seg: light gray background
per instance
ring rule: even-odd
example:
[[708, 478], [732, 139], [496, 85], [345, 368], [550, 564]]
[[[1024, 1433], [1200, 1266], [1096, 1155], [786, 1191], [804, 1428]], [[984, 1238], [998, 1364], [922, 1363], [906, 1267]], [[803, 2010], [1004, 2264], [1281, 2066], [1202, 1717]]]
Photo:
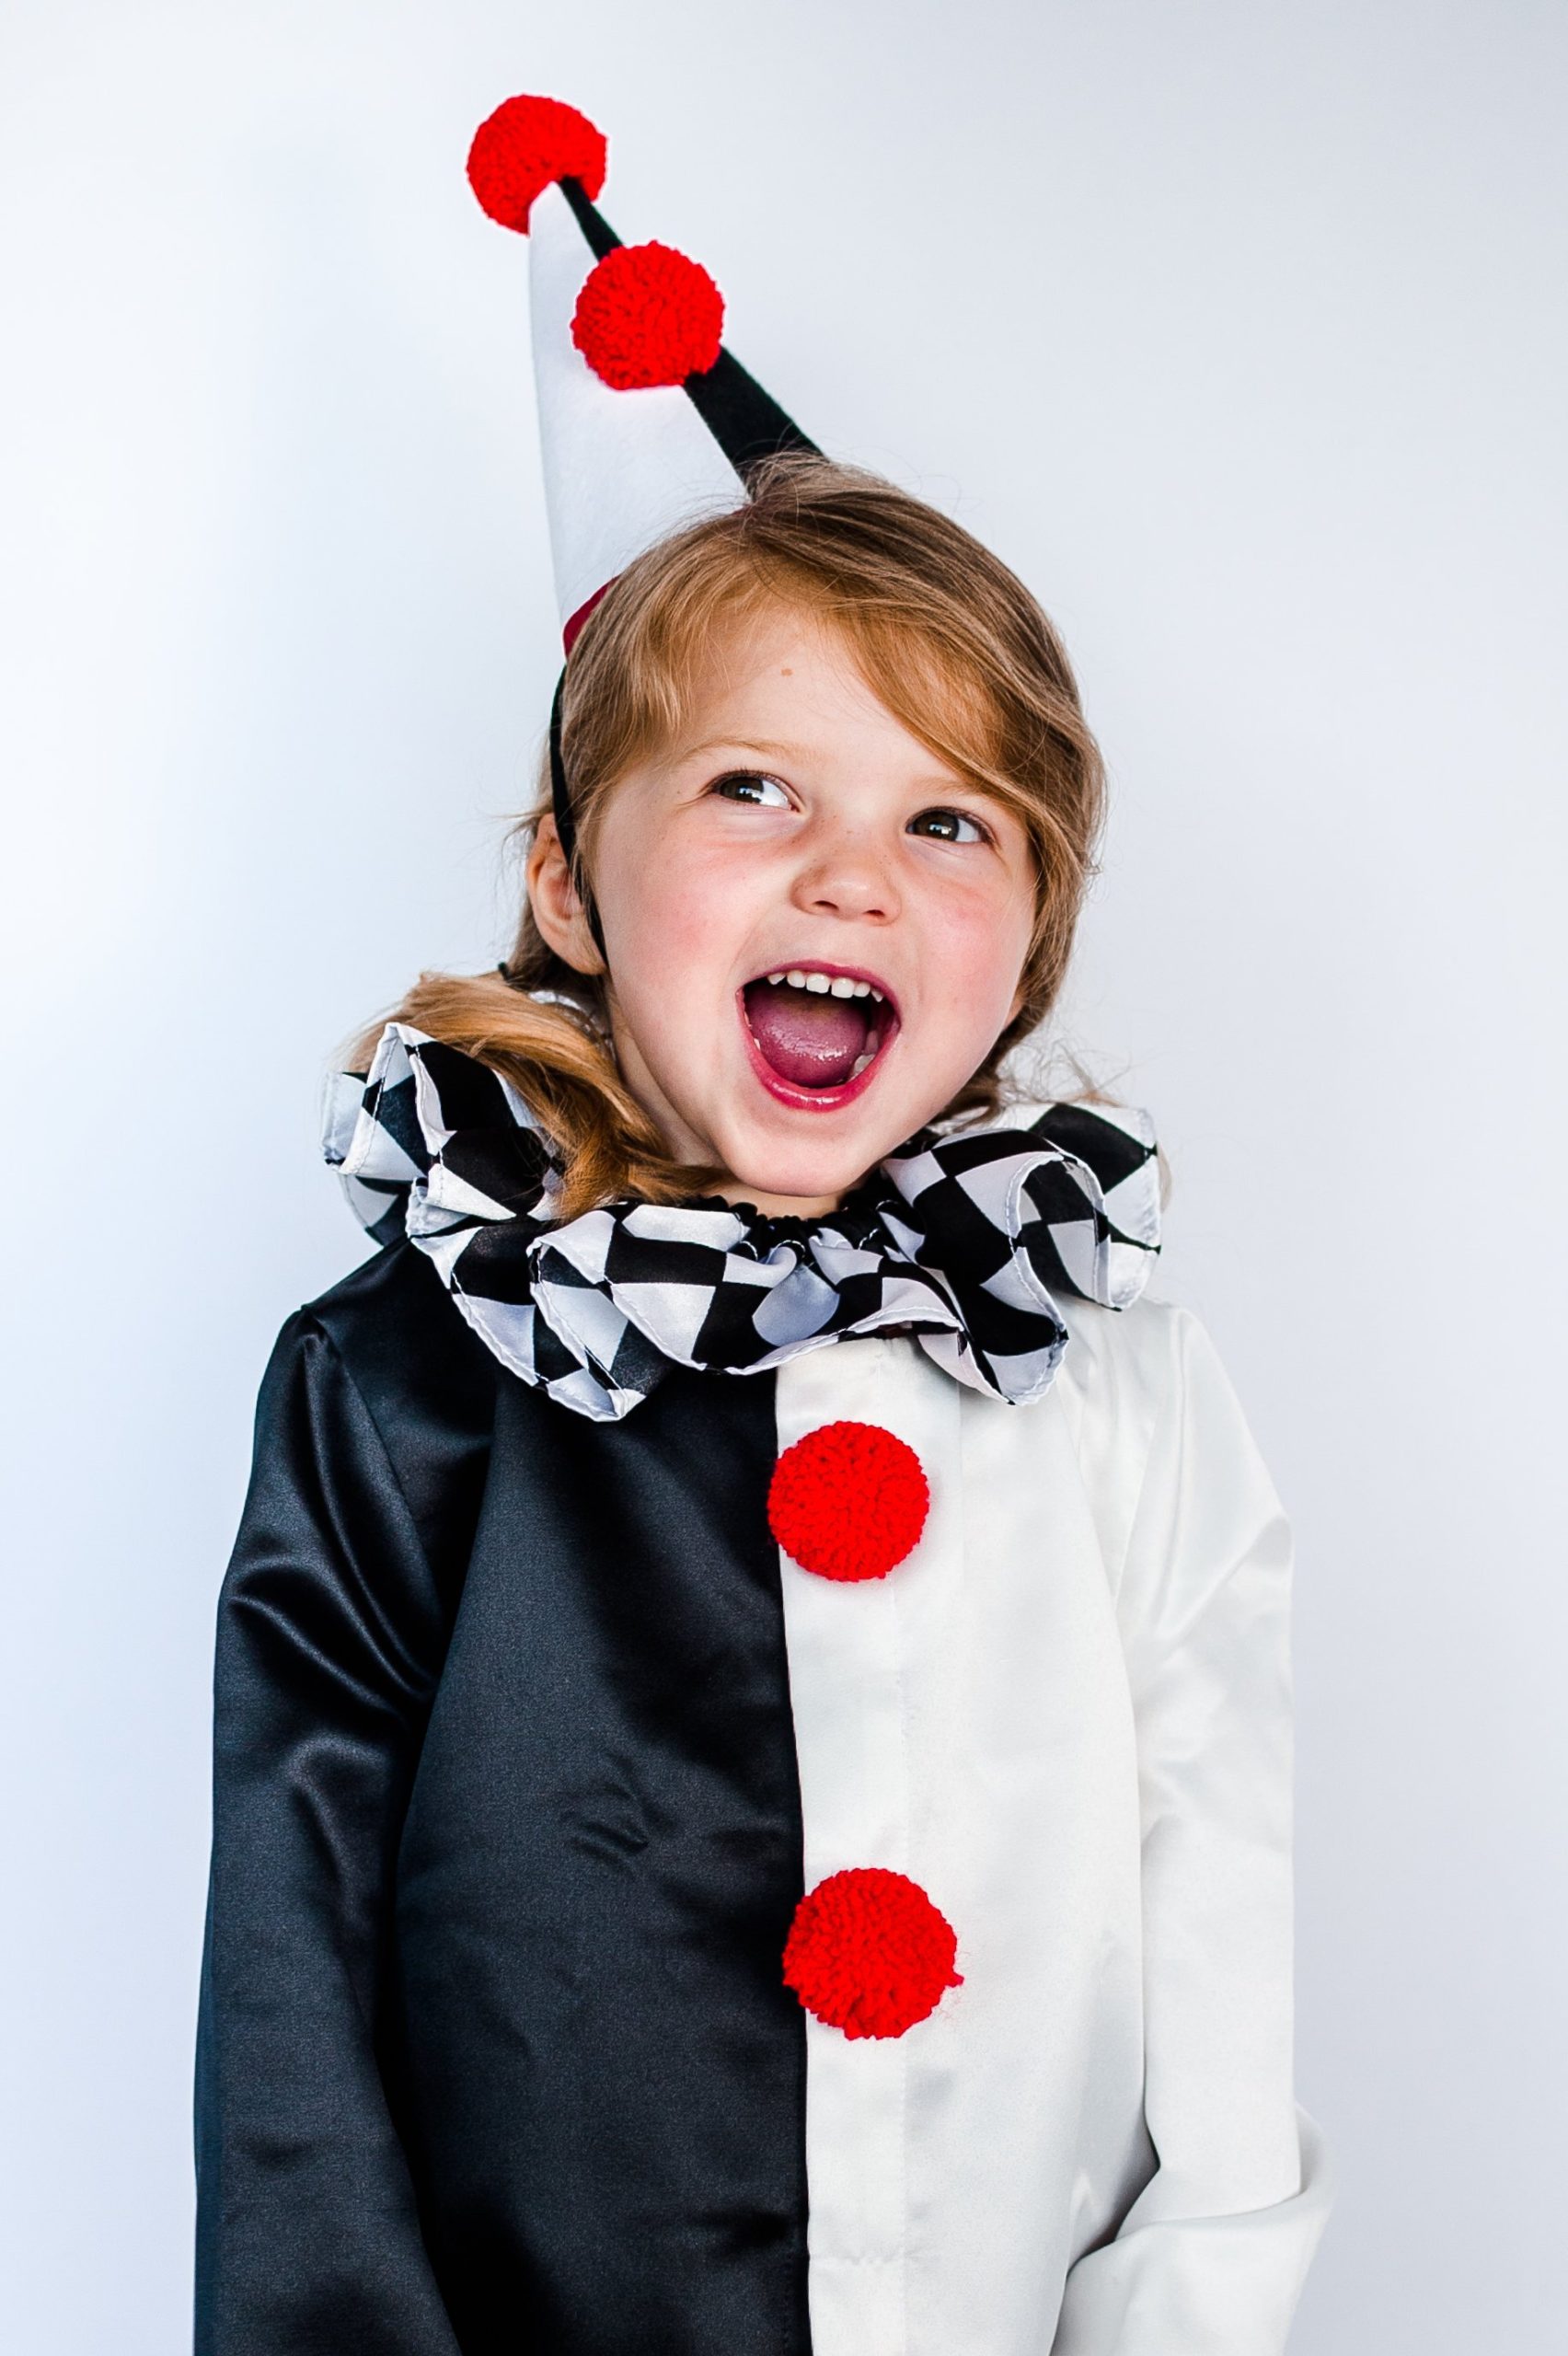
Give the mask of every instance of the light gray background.
[[1545, 2348], [1562, 2329], [1562, 1654], [1560, 989], [1547, 964], [1562, 855], [1565, 17], [1546, 0], [1055, 5], [455, 0], [11, 0], [0, 80], [6, 863], [5, 1300], [18, 1345], [8, 1379], [0, 2032], [6, 2055], [0, 2339], [21, 2356], [170, 2356], [187, 2338], [190, 2049], [203, 1888], [211, 1610], [240, 1499], [256, 1381], [280, 1321], [358, 1257], [358, 1236], [314, 1152], [317, 1079], [336, 1040], [426, 964], [484, 964], [507, 931], [495, 851], [536, 749], [556, 656], [527, 368], [525, 251], [476, 213], [461, 170], [472, 126], [513, 89], [570, 96], [612, 133], [611, 218], [698, 255], [729, 294], [732, 343], [821, 439], [945, 502], [1023, 571], [1064, 625], [1115, 778], [1116, 814], [1070, 1011], [1070, 1035], [1156, 1114], [1177, 1171], [1166, 1279], [1216, 1330], [1298, 1524], [1299, 2090], [1332, 2138], [1343, 2186], [1294, 2342], [1304, 2356]]

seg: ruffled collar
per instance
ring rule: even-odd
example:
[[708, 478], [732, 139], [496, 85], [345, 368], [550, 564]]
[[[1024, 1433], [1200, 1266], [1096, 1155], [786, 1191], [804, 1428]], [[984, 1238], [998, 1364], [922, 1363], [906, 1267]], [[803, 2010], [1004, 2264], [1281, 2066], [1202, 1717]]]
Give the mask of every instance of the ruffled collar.
[[361, 1222], [380, 1243], [406, 1234], [432, 1262], [464, 1316], [503, 1366], [594, 1420], [618, 1420], [640, 1403], [672, 1367], [752, 1373], [850, 1335], [904, 1329], [955, 1380], [1017, 1404], [1037, 1400], [1051, 1384], [1068, 1335], [1053, 1294], [1065, 1291], [1120, 1310], [1139, 1295], [1159, 1243], [1159, 1201], [1155, 1143], [1145, 1115], [1120, 1106], [1028, 1105], [982, 1127], [922, 1129], [859, 1184], [839, 1209], [811, 1218], [777, 1216], [707, 1195], [669, 1207], [628, 1199], [559, 1219], [560, 1162], [517, 1089], [490, 1067], [403, 1022], [386, 1026], [367, 1075], [331, 1075], [324, 1103], [323, 1149]]

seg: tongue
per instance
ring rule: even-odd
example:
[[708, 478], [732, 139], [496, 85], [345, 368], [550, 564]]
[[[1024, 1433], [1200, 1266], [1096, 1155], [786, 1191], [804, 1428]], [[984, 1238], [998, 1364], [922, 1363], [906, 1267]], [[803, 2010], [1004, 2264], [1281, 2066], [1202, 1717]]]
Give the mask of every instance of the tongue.
[[746, 986], [745, 1001], [750, 1026], [765, 1059], [775, 1071], [796, 1085], [824, 1088], [844, 1083], [849, 1078], [854, 1063], [868, 1045], [868, 1001], [805, 991], [784, 984], [774, 986], [763, 981]]

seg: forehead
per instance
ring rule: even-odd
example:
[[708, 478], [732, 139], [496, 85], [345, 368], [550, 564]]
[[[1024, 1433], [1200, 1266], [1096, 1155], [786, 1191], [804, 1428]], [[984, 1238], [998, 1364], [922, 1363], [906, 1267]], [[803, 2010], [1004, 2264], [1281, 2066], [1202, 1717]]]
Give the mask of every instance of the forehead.
[[828, 618], [809, 610], [771, 604], [759, 612], [722, 618], [709, 633], [686, 682], [673, 750], [679, 755], [723, 739], [812, 750], [850, 745], [863, 751], [874, 747], [881, 756], [917, 762], [924, 771], [943, 767], [929, 748], [884, 701], [866, 675], [851, 637]]

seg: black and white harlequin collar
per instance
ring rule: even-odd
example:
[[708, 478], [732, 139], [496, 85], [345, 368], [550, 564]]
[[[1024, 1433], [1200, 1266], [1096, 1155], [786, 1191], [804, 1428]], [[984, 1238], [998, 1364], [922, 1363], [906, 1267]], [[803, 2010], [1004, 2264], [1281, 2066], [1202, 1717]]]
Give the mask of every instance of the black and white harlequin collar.
[[325, 1097], [322, 1147], [362, 1224], [383, 1244], [406, 1233], [434, 1265], [464, 1316], [503, 1366], [595, 1421], [625, 1416], [673, 1367], [751, 1373], [853, 1334], [904, 1329], [955, 1380], [1018, 1404], [1039, 1399], [1051, 1384], [1068, 1336], [1053, 1294], [1063, 1290], [1118, 1310], [1139, 1296], [1159, 1242], [1159, 1199], [1155, 1144], [1145, 1115], [1125, 1108], [1066, 1103], [1023, 1107], [981, 1128], [922, 1129], [859, 1184], [837, 1210], [811, 1218], [773, 1215], [709, 1195], [670, 1207], [628, 1199], [559, 1220], [560, 1161], [517, 1090], [490, 1068], [402, 1022], [385, 1028], [368, 1075], [333, 1074]]

